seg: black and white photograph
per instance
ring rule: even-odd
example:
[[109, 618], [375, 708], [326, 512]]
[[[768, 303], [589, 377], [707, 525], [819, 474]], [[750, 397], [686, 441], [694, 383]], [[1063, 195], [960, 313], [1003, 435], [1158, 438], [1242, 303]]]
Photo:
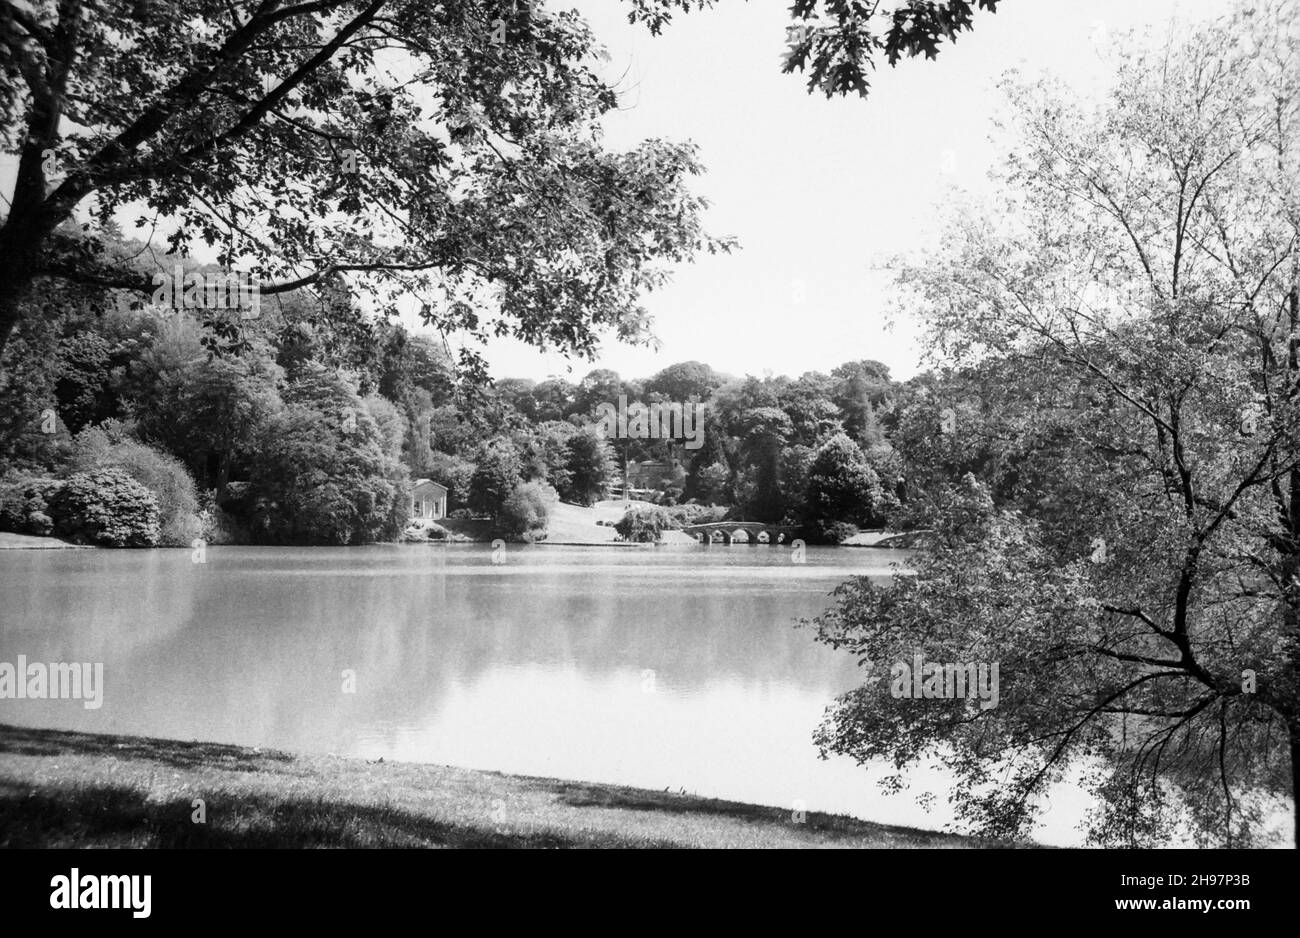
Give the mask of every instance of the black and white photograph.
[[0, 854], [3, 907], [76, 921], [164, 922], [186, 902], [174, 880], [188, 869], [233, 893], [322, 862], [363, 890], [377, 869], [416, 875], [425, 848], [523, 849], [555, 869], [555, 850], [656, 852], [725, 850], [755, 857], [835, 847], [808, 880], [967, 869], [994, 903], [1071, 862], [1105, 872], [1056, 877], [1053, 894], [1115, 922], [1194, 914], [1230, 930], [1266, 910], [1255, 866], [1297, 847], [1296, 777], [1300, 774], [1300, 2], [1254, 0], [0, 0]]

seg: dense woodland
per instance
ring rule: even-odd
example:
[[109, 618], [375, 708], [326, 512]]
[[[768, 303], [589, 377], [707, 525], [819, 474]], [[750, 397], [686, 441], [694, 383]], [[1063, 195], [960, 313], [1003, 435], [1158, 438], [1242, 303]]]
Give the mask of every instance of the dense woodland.
[[[557, 498], [583, 506], [621, 492], [625, 469], [650, 462], [660, 469], [649, 497], [663, 505], [712, 507], [711, 517], [800, 524], [813, 541], [836, 543], [861, 528], [886, 525], [906, 499], [904, 462], [895, 443], [926, 405], [927, 381], [898, 384], [879, 361], [863, 360], [795, 377], [727, 376], [700, 362], [679, 362], [641, 380], [599, 368], [575, 379], [464, 381], [446, 342], [364, 312], [345, 289], [316, 288], [264, 299], [258, 319], [234, 333], [227, 319], [240, 313], [155, 306], [120, 293], [64, 284], [37, 291], [30, 301], [44, 307], [25, 318], [3, 356], [4, 393], [11, 402], [0, 428], [4, 529], [125, 545], [187, 545], [197, 537], [212, 542], [355, 544], [400, 538], [409, 518], [409, 483], [425, 477], [447, 484], [452, 515], [491, 518], [503, 536], [544, 537], [547, 501]], [[607, 438], [596, 410], [623, 397], [632, 402], [704, 403], [703, 444], [692, 450], [680, 439]], [[927, 431], [940, 432], [941, 417], [928, 408]], [[75, 478], [80, 502], [60, 490]]]

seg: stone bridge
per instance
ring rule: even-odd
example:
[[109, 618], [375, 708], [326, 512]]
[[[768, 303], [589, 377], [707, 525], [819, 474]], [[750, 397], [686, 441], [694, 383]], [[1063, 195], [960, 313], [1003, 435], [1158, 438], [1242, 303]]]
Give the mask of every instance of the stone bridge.
[[779, 525], [756, 522], [725, 521], [685, 526], [681, 529], [684, 533], [694, 536], [702, 543], [707, 544], [712, 543], [716, 535], [727, 545], [731, 545], [740, 531], [745, 534], [747, 543], [751, 545], [766, 543], [770, 545], [789, 545], [795, 537], [798, 527], [791, 525]]

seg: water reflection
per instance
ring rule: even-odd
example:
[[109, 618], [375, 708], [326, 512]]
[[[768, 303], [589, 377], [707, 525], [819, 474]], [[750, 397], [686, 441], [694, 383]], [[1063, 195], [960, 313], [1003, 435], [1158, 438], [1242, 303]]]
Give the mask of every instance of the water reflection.
[[[941, 776], [919, 772], [907, 797], [884, 799], [872, 785], [872, 774], [841, 759], [819, 761], [809, 739], [828, 702], [858, 681], [852, 660], [816, 644], [793, 620], [825, 610], [832, 588], [851, 574], [889, 575], [902, 553], [808, 548], [804, 566], [780, 548], [511, 548], [498, 566], [487, 547], [463, 546], [336, 549], [209, 548], [206, 565], [192, 564], [188, 551], [0, 551], [0, 660], [103, 661], [106, 701], [96, 712], [70, 701], [0, 701], [0, 722], [147, 735], [460, 765], [521, 773], [623, 783], [781, 805], [794, 804], [898, 823], [939, 826], [948, 815], [915, 807], [919, 791], [944, 792]], [[1076, 810], [1055, 811], [1048, 840], [1068, 840]], [[343, 693], [344, 671], [355, 674], [355, 694]]]

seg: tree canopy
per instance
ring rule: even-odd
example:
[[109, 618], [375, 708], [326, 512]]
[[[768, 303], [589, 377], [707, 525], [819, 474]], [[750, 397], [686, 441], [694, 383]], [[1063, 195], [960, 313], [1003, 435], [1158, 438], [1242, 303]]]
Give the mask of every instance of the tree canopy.
[[[648, 321], [639, 297], [663, 282], [671, 265], [732, 244], [704, 233], [700, 216], [705, 203], [687, 188], [700, 166], [692, 146], [656, 140], [616, 153], [601, 143], [600, 118], [616, 105], [616, 95], [594, 72], [596, 41], [578, 15], [500, 0], [322, 0], [295, 4], [278, 0], [159, 0], [73, 4], [43, 0], [30, 6], [0, 5], [0, 147], [19, 157], [14, 196], [0, 230], [0, 350], [24, 312], [22, 301], [39, 281], [63, 280], [149, 294], [155, 266], [110, 252], [98, 231], [73, 228], [79, 209], [105, 227], [121, 207], [139, 208], [141, 223], [157, 226], [173, 256], [207, 246], [223, 269], [248, 270], [265, 296], [347, 282], [382, 313], [396, 311], [400, 297], [414, 295], [426, 323], [469, 336], [509, 335], [567, 353], [588, 354], [602, 329], [634, 341], [645, 337]], [[470, 348], [460, 366], [481, 378], [483, 361]], [[238, 322], [224, 324], [232, 342], [241, 334]]]
[[862, 759], [889, 758], [898, 768], [935, 757], [956, 773], [958, 817], [995, 836], [1027, 834], [1048, 785], [1080, 779], [1099, 800], [1087, 830], [1098, 844], [1147, 845], [1182, 837], [1229, 846], [1264, 842], [1294, 788], [1300, 741], [1300, 413], [1300, 200], [1300, 69], [1296, 69], [1300, 16], [1293, 5], [1266, 2], [1173, 34], [1165, 48], [1125, 47], [1112, 94], [1094, 107], [1047, 81], [1007, 83], [1015, 117], [999, 201], [1008, 211], [958, 211], [941, 248], [903, 273], [939, 358], [961, 369], [960, 379], [927, 387], [893, 439], [907, 462], [913, 506], [935, 531], [935, 546], [915, 562], [917, 574], [884, 587], [854, 580], [820, 626], [822, 638], [876, 665], [923, 654], [940, 661], [1001, 663], [1001, 701], [995, 708], [971, 710], [966, 701], [897, 699], [877, 680], [843, 698], [819, 734], [822, 747]]

